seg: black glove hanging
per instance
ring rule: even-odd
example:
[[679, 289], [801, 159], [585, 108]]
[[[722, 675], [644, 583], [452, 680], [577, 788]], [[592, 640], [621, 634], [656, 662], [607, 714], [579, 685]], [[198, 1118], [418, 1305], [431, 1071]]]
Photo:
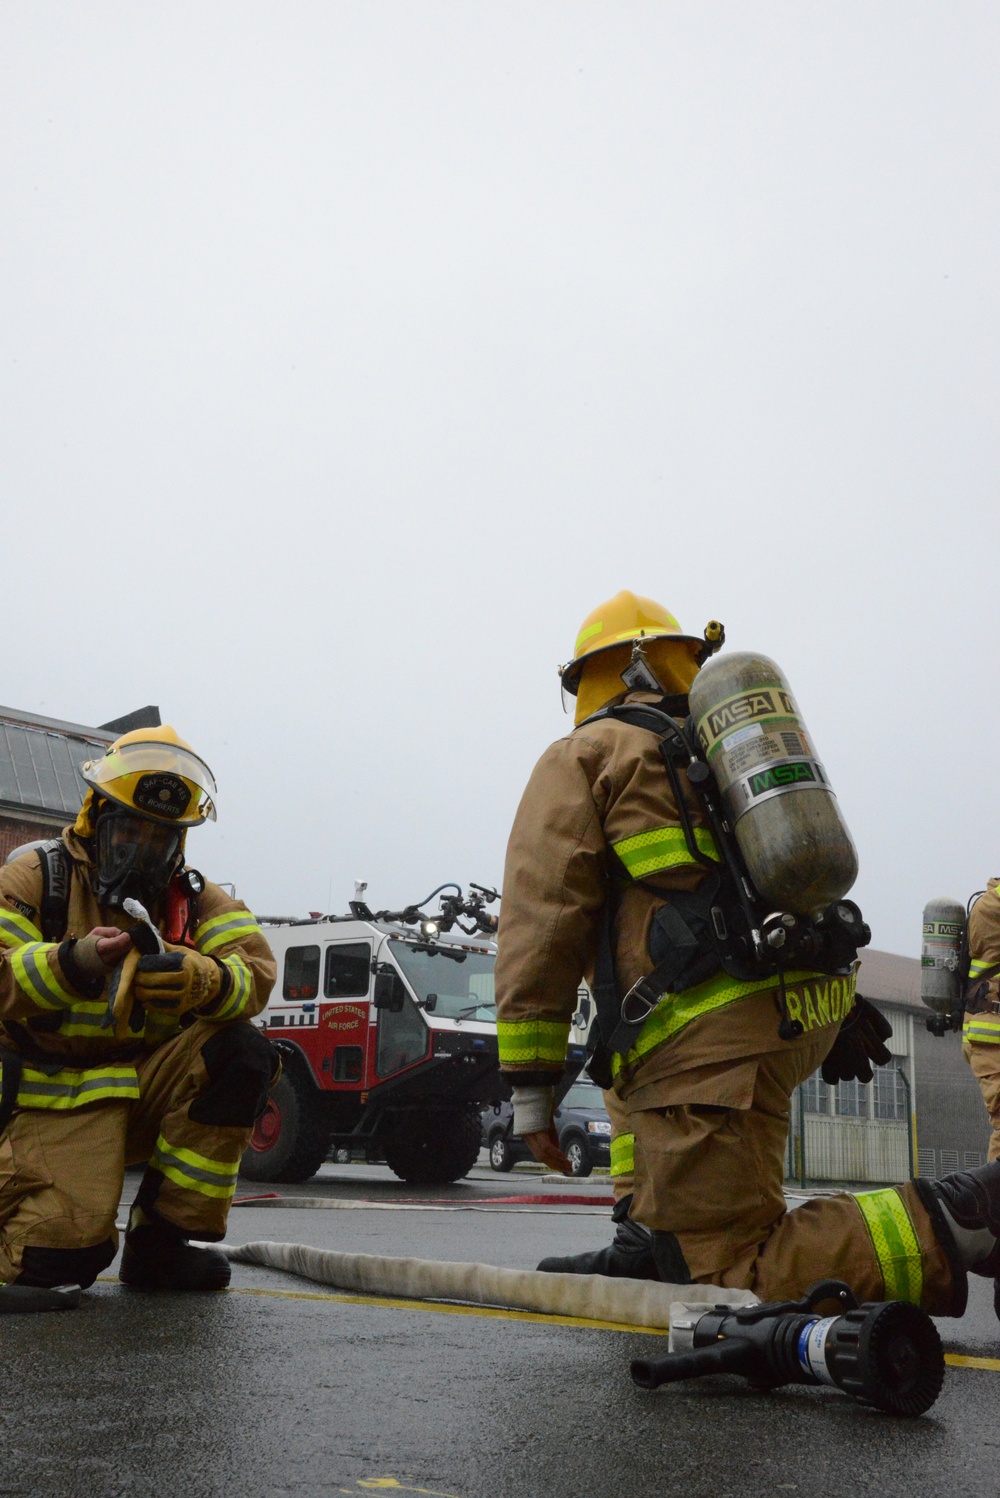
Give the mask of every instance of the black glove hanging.
[[844, 1021], [834, 1044], [822, 1065], [821, 1071], [822, 1079], [831, 1086], [841, 1081], [858, 1080], [868, 1084], [873, 1078], [872, 1063], [882, 1066], [890, 1063], [891, 1053], [885, 1043], [892, 1034], [892, 1028], [889, 1022], [871, 1002], [857, 995], [852, 1011]]

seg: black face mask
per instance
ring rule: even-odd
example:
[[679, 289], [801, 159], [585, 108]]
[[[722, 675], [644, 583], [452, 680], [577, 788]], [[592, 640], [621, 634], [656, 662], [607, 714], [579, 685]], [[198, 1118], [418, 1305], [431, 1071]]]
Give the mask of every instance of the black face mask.
[[183, 835], [180, 829], [139, 817], [122, 810], [105, 810], [98, 816], [95, 834], [95, 893], [100, 905], [120, 908], [126, 898], [133, 898], [150, 907], [163, 892], [179, 862]]

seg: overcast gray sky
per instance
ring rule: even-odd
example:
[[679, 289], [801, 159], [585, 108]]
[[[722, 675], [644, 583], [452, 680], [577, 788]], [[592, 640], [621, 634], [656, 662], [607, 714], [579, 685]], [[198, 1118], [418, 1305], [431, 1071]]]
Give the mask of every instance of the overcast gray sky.
[[859, 897], [880, 947], [915, 953], [924, 899], [979, 888], [1000, 866], [998, 480], [998, 6], [994, 3], [804, 3], [350, 0], [144, 4], [0, 4], [3, 264], [2, 373], [4, 703], [92, 724], [153, 701], [216, 770], [221, 820], [189, 838], [190, 860], [266, 913], [344, 907], [358, 875], [377, 904], [415, 900], [444, 879], [499, 881], [508, 826], [534, 759], [564, 728], [555, 673], [587, 612], [623, 586], [663, 600], [692, 632], [722, 617], [731, 647], [764, 650], [785, 666], [860, 849]]

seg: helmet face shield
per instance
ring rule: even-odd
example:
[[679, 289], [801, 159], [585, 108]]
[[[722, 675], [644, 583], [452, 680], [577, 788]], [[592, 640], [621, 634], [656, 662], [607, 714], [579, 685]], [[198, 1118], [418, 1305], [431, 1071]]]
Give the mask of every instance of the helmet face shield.
[[143, 816], [180, 827], [194, 826], [216, 818], [214, 799], [217, 794], [215, 780], [207, 764], [189, 749], [181, 745], [146, 740], [115, 745], [101, 758], [89, 761], [82, 766], [83, 779], [104, 797]]
[[126, 898], [135, 898], [149, 907], [162, 893], [180, 860], [184, 837], [181, 829], [112, 807], [102, 810], [97, 819], [94, 849], [96, 876], [96, 894], [100, 904], [120, 907]]

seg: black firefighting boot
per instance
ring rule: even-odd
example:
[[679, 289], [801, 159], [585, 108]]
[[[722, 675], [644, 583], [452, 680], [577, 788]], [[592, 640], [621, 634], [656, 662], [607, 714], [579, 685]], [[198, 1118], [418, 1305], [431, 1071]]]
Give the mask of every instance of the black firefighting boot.
[[[994, 1308], [1000, 1320], [1000, 1161], [993, 1161], [982, 1167], [955, 1173], [936, 1181], [919, 1180], [915, 1183], [925, 1204], [930, 1208], [929, 1196], [937, 1206], [938, 1212], [931, 1211], [932, 1221], [956, 1272], [968, 1271], [994, 1280]], [[945, 1234], [941, 1232], [942, 1223], [937, 1219], [942, 1217]]]
[[589, 1274], [655, 1280], [659, 1278], [653, 1256], [652, 1235], [648, 1229], [627, 1217], [633, 1199], [631, 1194], [616, 1203], [611, 1216], [617, 1227], [612, 1243], [603, 1249], [568, 1257], [547, 1257], [537, 1265], [539, 1271], [556, 1273]]
[[192, 1246], [182, 1231], [159, 1217], [151, 1218], [135, 1207], [131, 1214], [119, 1270], [119, 1280], [133, 1289], [172, 1291], [218, 1291], [228, 1287], [231, 1274], [229, 1259], [217, 1248]]

